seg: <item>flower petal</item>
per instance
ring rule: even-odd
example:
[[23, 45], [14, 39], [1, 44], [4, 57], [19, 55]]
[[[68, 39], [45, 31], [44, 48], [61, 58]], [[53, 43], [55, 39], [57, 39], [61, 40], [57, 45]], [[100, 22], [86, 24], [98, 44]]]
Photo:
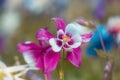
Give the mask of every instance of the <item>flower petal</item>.
[[65, 33], [68, 33], [72, 35], [79, 34], [84, 34], [87, 33], [92, 31], [88, 28], [84, 26], [80, 25], [79, 24], [74, 22], [75, 23], [68, 24], [65, 30]]
[[58, 39], [62, 39], [62, 36], [65, 34], [64, 31], [60, 29], [61, 30], [57, 31], [57, 37]]
[[35, 66], [36, 64], [34, 56], [30, 53], [32, 52], [24, 52], [23, 55], [25, 62], [31, 66]]
[[52, 47], [53, 51], [58, 52], [61, 50], [62, 46], [62, 41], [60, 46], [58, 43], [58, 41], [60, 41], [55, 38], [51, 38], [49, 41], [49, 42]]
[[120, 24], [119, 26], [120, 22], [120, 16], [114, 16], [116, 17], [112, 17], [108, 20], [107, 27], [108, 31], [110, 31], [110, 33], [114, 34], [118, 34], [120, 31]]
[[44, 68], [44, 54], [40, 54], [42, 55], [39, 55], [39, 57], [36, 63], [37, 67], [41, 70], [45, 69]]
[[46, 74], [50, 73], [54, 70], [55, 70], [57, 65], [60, 58], [60, 53], [59, 52], [55, 52], [49, 47], [50, 48], [46, 48], [44, 53], [39, 57], [37, 64], [38, 67], [43, 70], [43, 73]]
[[90, 40], [92, 37], [93, 33], [91, 31], [90, 33], [81, 35], [82, 39], [83, 44], [84, 43], [90, 41]]
[[40, 48], [39, 47], [39, 46], [32, 42], [28, 41], [27, 41], [23, 43], [20, 43], [17, 45], [18, 49], [18, 51], [24, 53], [22, 52], [26, 52], [32, 50]]
[[43, 44], [48, 43], [49, 39], [53, 38], [54, 36], [45, 29], [43, 28], [37, 31], [39, 32], [36, 33], [36, 37], [40, 42], [40, 44], [45, 45]]
[[63, 48], [65, 51], [71, 51], [72, 48], [69, 46], [71, 45], [65, 44], [64, 43]]
[[82, 39], [79, 35], [75, 35], [72, 37], [73, 43], [73, 44], [69, 46], [72, 48], [76, 48], [80, 46], [82, 41]]
[[[18, 44], [18, 51], [24, 54], [23, 55], [26, 62], [31, 65], [32, 62], [32, 65], [34, 64], [35, 66], [37, 59], [38, 59], [41, 53], [42, 48], [39, 47], [39, 46], [32, 42], [25, 42], [25, 43], [20, 43]], [[34, 63], [35, 63], [35, 64]]]
[[52, 20], [54, 20], [56, 22], [57, 26], [57, 30], [63, 29], [62, 30], [64, 31], [66, 26], [65, 22], [60, 18], [52, 18]]
[[80, 66], [82, 59], [82, 55], [81, 48], [79, 47], [74, 49], [70, 52], [71, 51], [67, 52], [67, 58], [74, 66], [79, 67], [80, 67]]
[[[105, 49], [108, 53], [109, 50], [110, 52], [115, 43], [114, 40], [113, 36], [109, 34], [105, 26], [103, 25], [98, 25], [97, 28], [98, 26], [98, 30], [95, 30], [93, 35], [87, 47], [87, 51], [86, 51], [88, 55], [93, 56], [97, 56], [95, 49], [102, 50], [103, 50], [103, 46], [102, 48], [100, 37], [102, 38], [104, 45]], [[99, 32], [98, 33], [98, 31], [99, 31]]]
[[48, 73], [56, 69], [56, 67], [60, 58], [60, 53], [59, 52], [55, 52], [50, 48], [46, 50], [46, 54], [44, 56], [44, 73]]

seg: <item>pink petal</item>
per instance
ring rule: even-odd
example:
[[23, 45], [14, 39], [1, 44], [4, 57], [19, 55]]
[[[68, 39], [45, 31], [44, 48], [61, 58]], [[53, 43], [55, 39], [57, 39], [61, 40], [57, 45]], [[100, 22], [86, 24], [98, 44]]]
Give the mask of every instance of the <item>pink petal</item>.
[[53, 38], [54, 36], [45, 29], [43, 28], [37, 31], [39, 32], [36, 33], [36, 37], [40, 42], [40, 44], [45, 45], [43, 44], [48, 43], [49, 39]]
[[44, 53], [40, 56], [38, 61], [37, 64], [38, 67], [43, 70], [43, 73], [46, 74], [51, 72], [56, 69], [57, 64], [60, 58], [60, 53], [52, 52], [54, 51], [50, 48], [46, 49]]
[[37, 67], [41, 70], [45, 69], [44, 68], [44, 55], [42, 54], [38, 56], [40, 57], [39, 58], [36, 63]]
[[52, 18], [52, 20], [54, 20], [56, 22], [58, 31], [59, 30], [62, 29], [64, 31], [66, 26], [65, 22], [60, 18]]
[[44, 72], [47, 73], [52, 71], [55, 70], [57, 65], [60, 58], [60, 53], [59, 52], [55, 52], [51, 49], [48, 49], [44, 57]]
[[27, 43], [29, 42], [27, 42], [23, 42], [25, 43], [20, 43], [17, 45], [18, 49], [18, 51], [24, 53], [22, 52], [27, 52], [31, 50], [38, 49], [39, 47], [39, 46], [32, 42]]
[[[25, 43], [27, 42], [23, 43], [19, 43], [18, 46], [18, 51], [22, 53], [24, 54], [22, 55], [31, 55], [27, 57], [26, 56], [25, 60], [27, 59], [28, 60], [30, 57], [35, 59], [32, 59], [36, 61], [38, 60], [40, 55], [41, 55], [42, 47], [39, 46], [32, 42], [27, 43], [29, 42]], [[29, 61], [26, 61], [27, 62]]]
[[67, 58], [74, 66], [79, 67], [80, 67], [80, 65], [82, 60], [82, 56], [81, 47], [80, 49], [79, 47], [74, 49], [70, 52], [71, 51], [67, 52]]
[[91, 31], [90, 33], [81, 35], [82, 39], [82, 41], [83, 43], [88, 42], [89, 42], [93, 35], [93, 33]]
[[69, 45], [65, 44], [63, 47], [64, 50], [67, 51], [71, 51], [71, 49], [73, 48], [69, 47]]

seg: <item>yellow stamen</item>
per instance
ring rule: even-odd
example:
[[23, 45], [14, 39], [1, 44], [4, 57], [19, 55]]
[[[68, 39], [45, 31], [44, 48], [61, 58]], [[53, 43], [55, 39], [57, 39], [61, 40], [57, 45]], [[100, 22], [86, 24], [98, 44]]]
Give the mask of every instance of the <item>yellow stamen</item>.
[[69, 42], [71, 39], [69, 36], [65, 35], [62, 36], [64, 42]]

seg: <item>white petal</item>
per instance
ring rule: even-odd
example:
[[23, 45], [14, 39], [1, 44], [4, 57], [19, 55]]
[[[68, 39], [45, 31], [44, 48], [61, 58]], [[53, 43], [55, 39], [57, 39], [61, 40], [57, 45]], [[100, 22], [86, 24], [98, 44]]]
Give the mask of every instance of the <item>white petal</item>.
[[64, 31], [60, 29], [58, 32], [57, 30], [57, 34], [65, 34]]
[[78, 34], [83, 34], [91, 32], [91, 29], [88, 28], [84, 26], [80, 25], [79, 24], [74, 22], [75, 23], [68, 24], [65, 30], [65, 33], [69, 33], [73, 35]]
[[59, 38], [59, 35], [64, 35], [65, 34], [63, 30], [59, 29], [61, 30], [57, 31], [57, 38]]
[[73, 48], [76, 48], [80, 46], [82, 42], [82, 39], [78, 34], [72, 37], [72, 38], [74, 42], [74, 44], [69, 47]]
[[62, 46], [58, 46], [56, 40], [58, 39], [52, 38], [49, 40], [49, 42], [52, 47], [53, 51], [58, 52], [61, 50]]
[[24, 52], [23, 55], [24, 59], [28, 65], [29, 64], [31, 66], [35, 66], [35, 62], [36, 63], [33, 57], [33, 56], [29, 50], [28, 52]]
[[25, 44], [29, 44], [33, 42], [30, 41], [26, 41]]
[[115, 25], [119, 23], [120, 23], [120, 16], [117, 16], [109, 18], [109, 19], [107, 24], [108, 28], [112, 29], [110, 28], [114, 28]]

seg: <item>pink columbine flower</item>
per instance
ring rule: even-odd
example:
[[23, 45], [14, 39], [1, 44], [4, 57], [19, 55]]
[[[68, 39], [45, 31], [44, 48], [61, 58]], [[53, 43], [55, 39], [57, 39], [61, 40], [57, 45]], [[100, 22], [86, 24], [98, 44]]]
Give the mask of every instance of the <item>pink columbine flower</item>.
[[18, 50], [23, 53], [24, 56], [27, 62], [28, 63], [32, 66], [34, 67], [34, 66], [40, 69], [40, 71], [41, 69], [44, 75], [46, 80], [50, 80], [51, 72], [56, 69], [57, 64], [60, 58], [60, 53], [58, 52], [54, 52], [50, 46], [47, 41], [54, 36], [51, 35], [51, 34], [44, 29], [40, 29], [36, 35], [37, 39], [38, 39], [40, 44], [38, 45], [32, 42], [28, 42], [20, 43], [18, 45]]
[[57, 31], [58, 29], [57, 34], [57, 38], [51, 38], [49, 41], [50, 44], [53, 50], [53, 51], [58, 52], [60, 52], [61, 49], [65, 50], [67, 53], [67, 58], [71, 63], [77, 67], [79, 67], [81, 63], [81, 57], [82, 57], [81, 53], [81, 49], [79, 48], [81, 44], [82, 43], [87, 42], [91, 39], [92, 35], [92, 34], [91, 32], [86, 34], [82, 34], [83, 32], [81, 29], [81, 27], [85, 27], [76, 23], [71, 23], [67, 25], [65, 23], [62, 19], [58, 18], [53, 18], [53, 19], [57, 24]]
[[120, 16], [115, 16], [117, 17], [112, 17], [108, 20], [107, 27], [109, 32], [116, 37], [116, 41], [119, 45], [120, 43]]
[[108, 28], [108, 29], [111, 33], [116, 34], [120, 32], [120, 16], [115, 16], [117, 17], [112, 17], [109, 19], [107, 24]]

